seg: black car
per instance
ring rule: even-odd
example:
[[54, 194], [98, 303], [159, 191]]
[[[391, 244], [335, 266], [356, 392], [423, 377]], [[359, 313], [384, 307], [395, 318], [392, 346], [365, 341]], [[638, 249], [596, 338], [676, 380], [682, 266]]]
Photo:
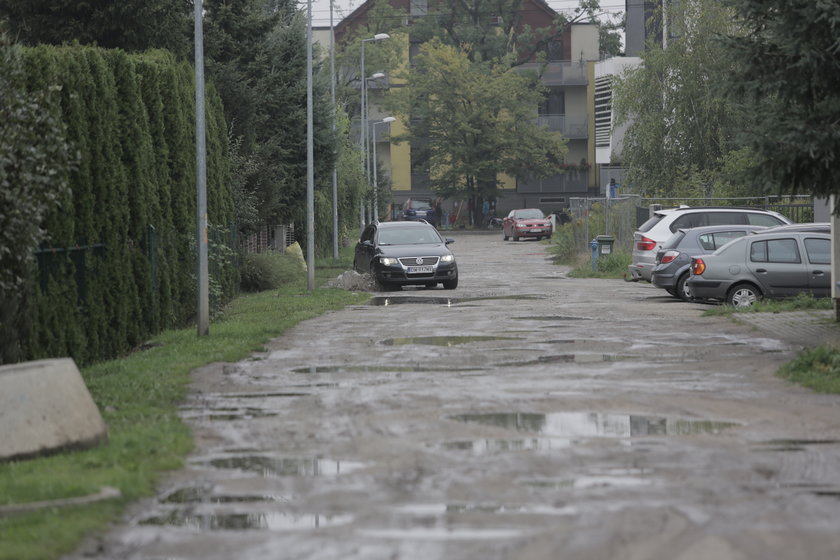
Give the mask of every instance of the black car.
[[428, 198], [408, 198], [402, 206], [401, 219], [408, 221], [424, 220], [430, 223], [435, 223], [437, 218], [432, 200]]
[[377, 290], [385, 290], [406, 285], [422, 285], [428, 287], [434, 287], [441, 282], [446, 289], [455, 289], [458, 284], [458, 270], [454, 256], [447, 246], [455, 240], [442, 238], [435, 227], [425, 221], [373, 222], [365, 228], [360, 239], [355, 248], [354, 270], [363, 274], [369, 274], [374, 281]]

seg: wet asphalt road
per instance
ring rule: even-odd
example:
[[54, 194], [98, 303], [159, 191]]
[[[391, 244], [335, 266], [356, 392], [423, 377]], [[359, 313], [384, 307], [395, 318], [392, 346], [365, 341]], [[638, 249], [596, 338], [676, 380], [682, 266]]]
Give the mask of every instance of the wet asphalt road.
[[301, 559], [383, 560], [604, 559], [697, 559], [840, 558], [840, 407], [837, 396], [820, 396], [775, 378], [773, 372], [793, 355], [794, 347], [727, 319], [702, 317], [703, 306], [679, 302], [647, 284], [571, 279], [548, 261], [542, 243], [502, 241], [501, 234], [450, 233], [461, 273], [459, 289], [409, 290], [375, 295], [371, 302], [305, 322], [271, 344], [268, 352], [237, 364], [217, 365], [196, 372], [193, 392], [182, 413], [196, 432], [197, 446], [186, 468], [168, 477], [157, 498], [134, 506], [123, 524], [78, 554], [89, 558], [214, 560]]

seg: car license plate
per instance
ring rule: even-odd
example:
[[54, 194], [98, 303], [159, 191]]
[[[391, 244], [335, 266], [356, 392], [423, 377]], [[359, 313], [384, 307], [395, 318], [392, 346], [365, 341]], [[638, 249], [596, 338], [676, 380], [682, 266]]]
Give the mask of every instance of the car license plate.
[[410, 266], [407, 271], [409, 274], [430, 273], [434, 272], [434, 266]]
[[534, 233], [541, 233], [544, 231], [541, 229], [531, 229], [531, 232]]

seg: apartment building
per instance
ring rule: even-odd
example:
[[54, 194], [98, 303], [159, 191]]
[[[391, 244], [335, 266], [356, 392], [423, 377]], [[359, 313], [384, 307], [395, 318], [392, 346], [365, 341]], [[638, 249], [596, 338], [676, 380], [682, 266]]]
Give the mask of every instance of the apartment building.
[[[569, 198], [597, 193], [594, 134], [594, 98], [589, 89], [594, 79], [594, 63], [599, 59], [599, 32], [595, 24], [573, 24], [566, 27], [561, 35], [546, 47], [544, 53], [547, 62], [544, 68], [534, 60], [521, 65], [517, 69], [543, 69], [542, 80], [548, 91], [545, 101], [538, 107], [534, 107], [534, 118], [552, 130], [561, 132], [568, 141], [564, 173], [540, 179], [499, 177], [504, 186], [497, 204], [497, 214], [519, 207], [540, 207], [547, 211], [567, 206]], [[392, 133], [404, 132], [404, 122], [381, 123], [386, 115], [380, 107], [380, 101], [390, 87], [400, 87], [389, 75], [383, 79], [367, 82], [368, 113], [367, 120], [370, 137], [376, 144], [375, 152], [380, 165], [391, 179], [393, 205], [398, 208], [408, 197], [434, 196], [429, 187], [429, 174], [412, 157], [411, 145], [391, 142]], [[402, 39], [406, 62], [419, 51], [420, 43], [411, 35], [411, 27], [418, 18], [434, 17], [437, 0], [389, 0], [389, 4], [405, 16], [398, 23], [409, 31]], [[557, 14], [544, 0], [525, 0], [520, 9], [521, 24], [535, 29], [552, 27]], [[366, 27], [374, 1], [370, 0], [360, 6], [335, 26], [335, 40], [338, 45], [353, 30]], [[357, 115], [357, 124], [362, 119]]]

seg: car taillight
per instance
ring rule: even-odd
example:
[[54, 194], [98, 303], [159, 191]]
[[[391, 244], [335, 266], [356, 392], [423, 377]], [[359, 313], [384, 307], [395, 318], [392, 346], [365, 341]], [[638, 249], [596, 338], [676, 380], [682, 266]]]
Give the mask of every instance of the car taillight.
[[656, 246], [656, 242], [653, 240], [646, 237], [641, 237], [636, 243], [637, 250], [644, 251], [649, 251], [653, 250]]
[[694, 258], [692, 264], [692, 275], [702, 275], [705, 271], [706, 266], [702, 258]]
[[679, 251], [675, 251], [671, 250], [664, 253], [662, 256], [660, 263], [663, 264], [671, 262], [676, 259], [679, 254]]

